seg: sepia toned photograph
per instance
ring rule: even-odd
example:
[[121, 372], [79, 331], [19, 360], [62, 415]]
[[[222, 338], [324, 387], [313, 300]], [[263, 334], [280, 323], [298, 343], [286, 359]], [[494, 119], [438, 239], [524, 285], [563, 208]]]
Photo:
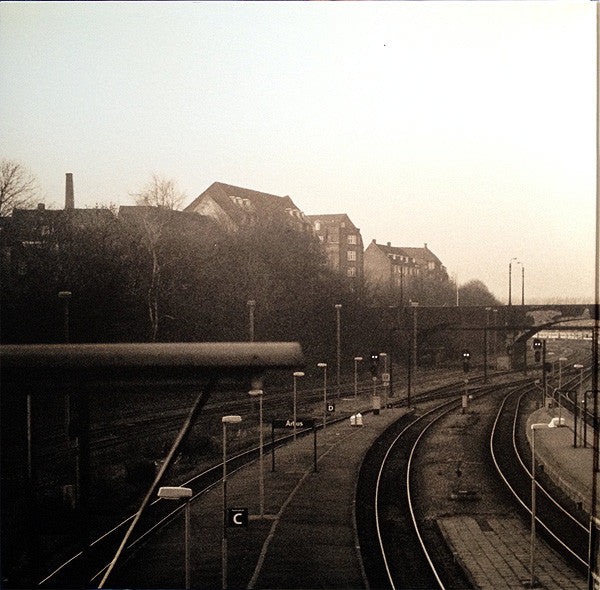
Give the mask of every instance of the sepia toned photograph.
[[0, 3], [0, 587], [4, 589], [442, 589], [600, 589], [600, 398], [599, 393], [600, 261], [600, 5], [589, 0], [406, 0], [332, 1], [291, 0], [71, 1], [8, 0]]

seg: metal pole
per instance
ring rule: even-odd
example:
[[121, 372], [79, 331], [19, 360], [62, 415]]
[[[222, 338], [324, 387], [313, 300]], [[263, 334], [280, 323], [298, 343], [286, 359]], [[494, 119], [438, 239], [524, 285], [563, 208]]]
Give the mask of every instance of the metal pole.
[[189, 540], [190, 536], [190, 501], [187, 501], [185, 508], [185, 586], [186, 590], [189, 590], [191, 586], [190, 581], [190, 544]]
[[226, 422], [223, 422], [222, 427], [223, 441], [222, 439], [223, 463], [222, 486], [222, 590], [227, 590], [227, 527], [226, 518], [227, 496], [227, 480], [226, 457]]
[[525, 270], [524, 272], [524, 266], [522, 263], [522, 299], [521, 304], [524, 305], [525, 305], [525, 298], [524, 279]]
[[263, 396], [261, 392], [259, 396], [259, 494], [260, 516], [262, 519], [264, 515], [265, 494], [264, 491], [264, 477], [263, 454]]
[[488, 327], [486, 326], [484, 330], [484, 382], [487, 383], [488, 381]]
[[535, 582], [534, 560], [536, 527], [536, 497], [535, 464], [535, 432], [536, 430], [532, 424], [532, 446], [531, 453], [532, 451], [531, 486], [531, 527], [530, 550], [530, 588], [534, 588]]
[[508, 306], [511, 306], [512, 284], [512, 258], [509, 264], [509, 287], [508, 292], [509, 290], [508, 297]]
[[323, 376], [323, 430], [327, 429], [326, 428], [327, 416], [327, 363], [318, 363], [317, 367], [323, 368], [324, 371]]
[[248, 300], [247, 304], [249, 308], [249, 341], [252, 342], [254, 341], [254, 310], [256, 302], [253, 300]]
[[340, 312], [342, 305], [337, 303], [335, 306], [336, 312], [337, 334], [337, 397], [340, 398], [340, 377], [341, 355], [341, 321]]

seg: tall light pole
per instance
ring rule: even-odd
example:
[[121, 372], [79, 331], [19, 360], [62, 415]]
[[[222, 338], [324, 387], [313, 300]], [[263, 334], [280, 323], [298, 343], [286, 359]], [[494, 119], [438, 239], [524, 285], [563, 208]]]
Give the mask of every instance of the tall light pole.
[[525, 289], [524, 285], [525, 277], [524, 279], [525, 271], [524, 263], [520, 262], [519, 263], [521, 266], [521, 305], [525, 305]]
[[69, 311], [69, 305], [72, 294], [71, 291], [59, 291], [57, 297], [63, 301], [63, 341], [68, 344], [70, 340]]
[[254, 341], [254, 313], [256, 302], [255, 300], [247, 300], [247, 304], [249, 311], [249, 341], [252, 342]]
[[327, 429], [326, 428], [327, 414], [327, 363], [319, 363], [316, 365], [320, 368], [323, 368], [323, 430]]
[[259, 503], [260, 517], [264, 518], [264, 477], [263, 454], [263, 449], [264, 445], [263, 440], [263, 389], [253, 389], [248, 392], [250, 396], [258, 397], [259, 401]]
[[[384, 359], [384, 373], [389, 378], [388, 369], [388, 355], [384, 352], [380, 352], [379, 357]], [[382, 378], [383, 389], [384, 395], [384, 402], [383, 407], [387, 407], [387, 389], [389, 382], [388, 380], [387, 384]]]
[[517, 258], [513, 257], [509, 262], [509, 288], [508, 301], [508, 305], [511, 306], [512, 304], [512, 264], [513, 260], [519, 262]]
[[535, 423], [531, 425], [532, 436], [531, 451], [532, 456], [531, 471], [531, 522], [530, 545], [530, 588], [535, 588], [535, 555], [536, 533], [536, 486], [535, 463], [535, 436], [536, 430], [550, 427], [545, 423]]
[[[575, 442], [574, 446], [576, 446], [576, 438], [577, 426], [576, 422], [578, 413], [580, 416], [581, 427], [580, 434], [580, 441], [582, 438], [583, 426], [585, 422], [585, 414], [582, 419], [579, 409], [579, 400], [582, 394], [583, 390], [583, 371], [584, 365], [579, 363], [572, 366], [576, 369], [579, 369], [580, 372], [579, 389], [575, 397], [575, 404], [574, 421], [575, 429], [574, 440]], [[587, 431], [585, 434], [587, 435]]]
[[186, 590], [190, 590], [190, 504], [190, 499], [192, 496], [192, 489], [187, 487], [176, 487], [167, 486], [159, 488], [158, 497], [161, 498], [170, 500], [189, 499], [185, 504], [185, 528], [184, 532], [185, 554], [185, 586]]
[[297, 379], [305, 376], [304, 372], [297, 371], [293, 373], [293, 441], [296, 442], [296, 432], [297, 410]]
[[411, 300], [410, 305], [413, 309], [413, 315], [412, 319], [413, 323], [412, 351], [412, 363], [413, 373], [416, 373], [417, 363], [417, 336], [418, 332], [417, 323], [417, 310], [419, 303]]
[[340, 376], [341, 354], [341, 319], [340, 314], [342, 306], [343, 305], [339, 304], [335, 304], [336, 313], [337, 339], [337, 378], [336, 382], [337, 390], [337, 397], [341, 396], [340, 395]]
[[222, 488], [222, 516], [223, 520], [222, 535], [222, 590], [226, 590], [227, 586], [227, 466], [226, 468], [227, 460], [226, 446], [227, 438], [227, 425], [240, 423], [243, 419], [238, 415], [227, 415], [222, 417], [222, 436], [223, 465]]
[[358, 396], [358, 369], [357, 367], [359, 362], [363, 361], [363, 357], [357, 356], [359, 357], [354, 357], [354, 388], [355, 400], [357, 400]]

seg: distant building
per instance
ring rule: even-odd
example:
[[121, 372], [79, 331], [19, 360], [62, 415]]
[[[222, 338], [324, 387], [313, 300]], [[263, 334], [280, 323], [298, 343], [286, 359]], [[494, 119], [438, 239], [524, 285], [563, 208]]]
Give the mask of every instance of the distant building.
[[322, 215], [309, 215], [308, 219], [312, 222], [316, 234], [324, 247], [330, 266], [355, 283], [361, 284], [363, 276], [363, 243], [360, 229], [355, 226], [346, 214], [326, 214]]
[[289, 196], [279, 196], [226, 184], [219, 182], [215, 182], [187, 206], [183, 211], [196, 213], [212, 218], [228, 232], [234, 232], [259, 222], [268, 223], [278, 223], [295, 228], [301, 231], [312, 231], [312, 225], [301, 210], [295, 205]]
[[74, 229], [84, 231], [87, 229], [117, 222], [115, 216], [109, 209], [101, 208], [80, 209], [75, 207], [73, 185], [73, 177], [71, 173], [66, 173], [65, 209], [47, 209], [42, 202], [34, 209], [13, 209], [11, 216], [2, 218], [0, 225], [0, 247], [3, 272], [8, 271], [11, 278], [26, 272], [27, 258], [26, 251], [35, 257], [36, 249], [52, 244], [56, 245], [66, 239], [66, 234]]
[[403, 247], [393, 247], [389, 241], [386, 245], [378, 244], [373, 239], [364, 252], [364, 269], [365, 279], [373, 287], [378, 287], [386, 290], [399, 292], [402, 301], [404, 289], [408, 287], [410, 282], [418, 277], [444, 281], [448, 281], [448, 274], [438, 257], [428, 249], [426, 243], [423, 248]]

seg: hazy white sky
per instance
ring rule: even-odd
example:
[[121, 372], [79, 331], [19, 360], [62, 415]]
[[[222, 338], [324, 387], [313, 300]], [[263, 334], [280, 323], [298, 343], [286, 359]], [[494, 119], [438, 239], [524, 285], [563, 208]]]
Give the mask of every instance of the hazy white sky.
[[[112, 203], [131, 204], [130, 194], [142, 188], [153, 172], [175, 179], [191, 201], [215, 180], [292, 198], [306, 214], [346, 212], [360, 229], [366, 246], [373, 239], [399, 246], [429, 246], [461, 284], [473, 278], [480, 279], [504, 302], [508, 295], [508, 262], [515, 256], [525, 264], [526, 298], [594, 298], [596, 33], [595, 2], [565, 2], [0, 2], [0, 156], [21, 161], [38, 177], [47, 205], [64, 206], [64, 172], [73, 172], [77, 207]], [[520, 299], [520, 266], [513, 266], [513, 297]]]

